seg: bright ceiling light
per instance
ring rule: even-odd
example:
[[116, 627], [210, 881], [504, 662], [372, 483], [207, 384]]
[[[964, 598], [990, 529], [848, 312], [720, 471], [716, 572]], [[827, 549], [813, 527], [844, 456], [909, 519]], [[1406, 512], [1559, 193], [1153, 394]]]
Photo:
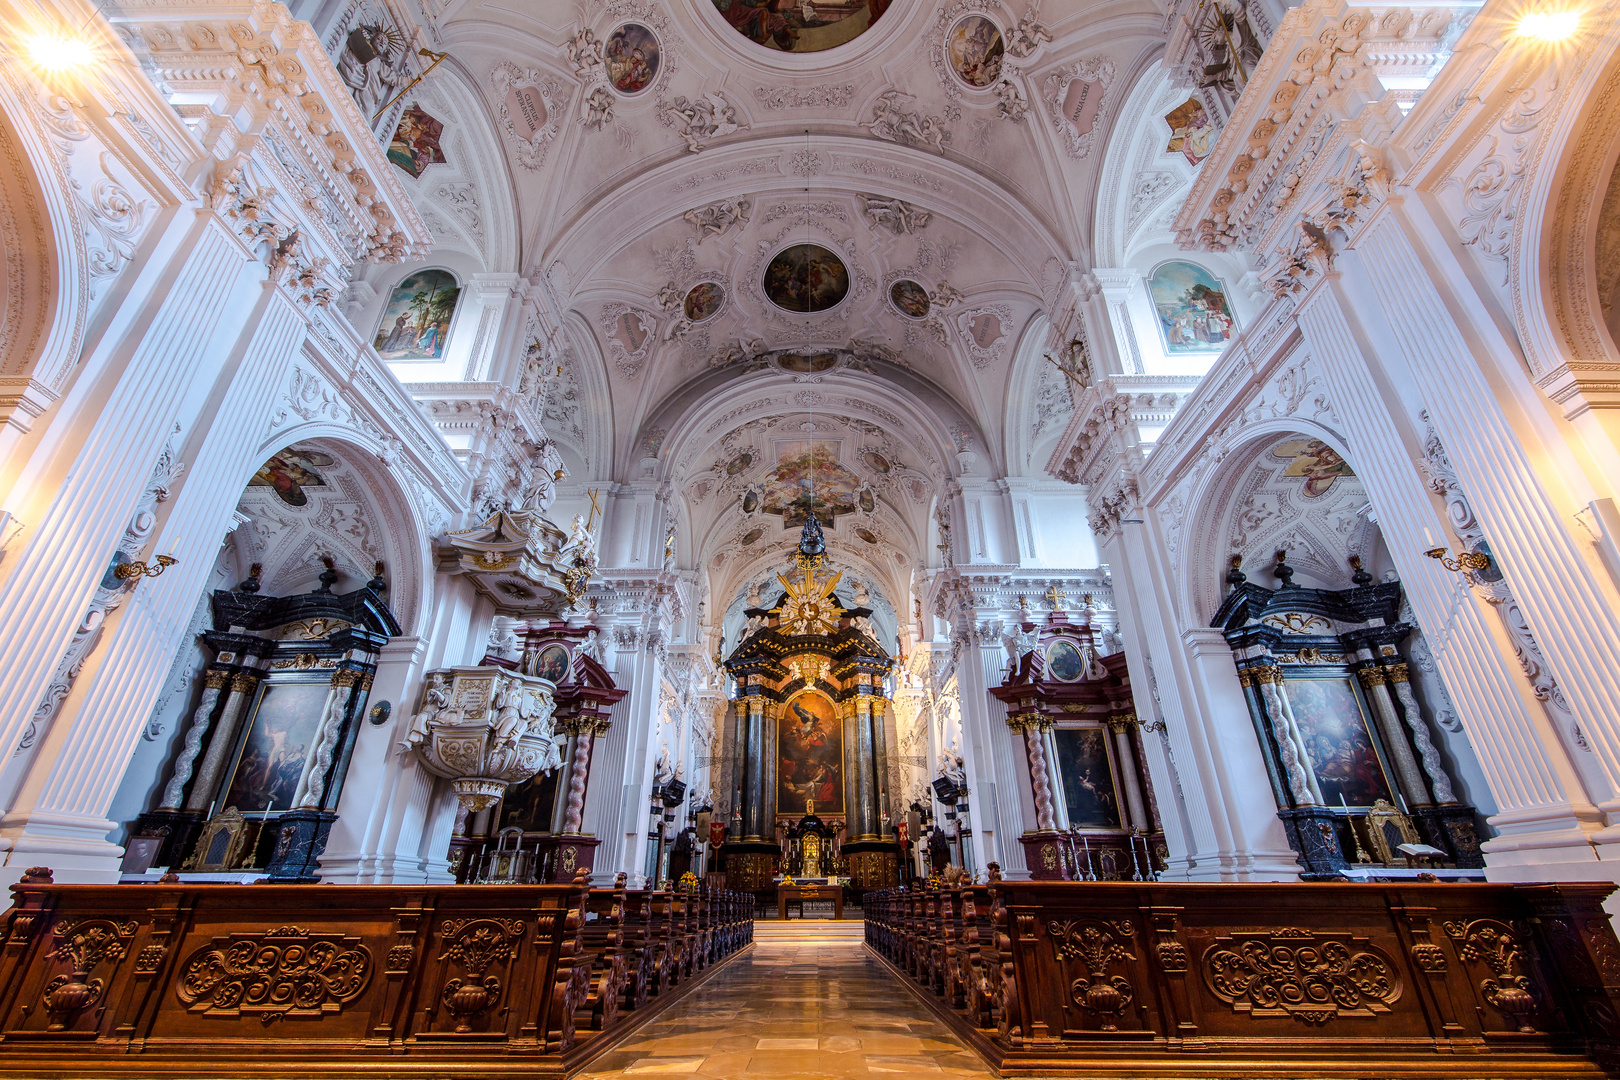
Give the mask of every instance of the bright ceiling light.
[[1518, 24], [1518, 31], [1520, 35], [1547, 42], [1560, 42], [1572, 36], [1578, 28], [1580, 17], [1577, 11], [1542, 11], [1528, 14], [1522, 17]]
[[50, 72], [60, 72], [90, 65], [96, 61], [95, 48], [83, 38], [47, 36], [34, 39], [28, 47], [30, 58], [36, 66]]

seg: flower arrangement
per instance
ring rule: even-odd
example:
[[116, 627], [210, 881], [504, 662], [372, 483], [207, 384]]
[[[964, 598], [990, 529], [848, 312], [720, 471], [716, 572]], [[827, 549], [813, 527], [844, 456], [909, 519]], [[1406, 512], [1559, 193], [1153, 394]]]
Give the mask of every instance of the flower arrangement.
[[696, 890], [699, 886], [699, 880], [693, 872], [687, 870], [680, 878], [678, 883], [680, 888], [684, 890]]

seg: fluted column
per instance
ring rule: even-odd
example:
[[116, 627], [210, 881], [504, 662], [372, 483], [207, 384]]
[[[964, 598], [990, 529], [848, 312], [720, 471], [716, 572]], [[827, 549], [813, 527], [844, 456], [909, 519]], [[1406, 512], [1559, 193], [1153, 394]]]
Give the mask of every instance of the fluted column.
[[204, 689], [185, 736], [182, 747], [162, 796], [159, 810], [179, 811], [182, 807], [186, 785], [191, 779], [197, 757], [200, 753], [221, 693], [231, 682], [229, 672], [211, 668], [204, 675]]
[[243, 671], [231, 675], [229, 695], [185, 806], [186, 811], [206, 813], [216, 794], [227, 762], [234, 748], [243, 714], [263, 673]]
[[1131, 828], [1142, 833], [1152, 832], [1151, 821], [1147, 813], [1130, 730], [1133, 725], [1128, 719], [1109, 720], [1108, 726], [1115, 740], [1117, 761]]

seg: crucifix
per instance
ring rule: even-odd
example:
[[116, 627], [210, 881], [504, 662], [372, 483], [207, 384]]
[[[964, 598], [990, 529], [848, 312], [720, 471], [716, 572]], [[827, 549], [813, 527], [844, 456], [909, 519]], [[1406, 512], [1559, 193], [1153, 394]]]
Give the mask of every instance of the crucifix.
[[591, 505], [591, 510], [586, 527], [588, 532], [593, 527], [595, 519], [600, 510], [597, 497], [599, 489], [591, 488], [587, 492]]
[[1066, 594], [1054, 582], [1043, 595], [1052, 608], [1054, 612], [1064, 610], [1063, 606], [1067, 600]]

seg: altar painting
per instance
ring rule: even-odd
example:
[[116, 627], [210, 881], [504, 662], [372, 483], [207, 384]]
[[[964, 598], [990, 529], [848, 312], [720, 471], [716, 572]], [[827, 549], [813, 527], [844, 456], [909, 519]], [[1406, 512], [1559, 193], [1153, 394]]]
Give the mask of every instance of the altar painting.
[[796, 440], [777, 444], [778, 462], [760, 481], [763, 512], [782, 515], [785, 528], [798, 528], [806, 521], [813, 501], [818, 518], [823, 524], [832, 525], [838, 515], [854, 513], [861, 480], [838, 460], [839, 447], [836, 442], [817, 440]]
[[1282, 683], [1325, 802], [1333, 806], [1369, 806], [1379, 798], [1395, 803], [1389, 784], [1371, 738], [1359, 699], [1349, 677], [1317, 678], [1289, 678]]
[[1106, 730], [1099, 728], [1055, 728], [1052, 732], [1056, 748], [1058, 771], [1071, 827], [1117, 829], [1121, 827], [1121, 820], [1106, 743]]
[[450, 325], [461, 290], [454, 276], [447, 271], [434, 269], [420, 271], [405, 278], [393, 291], [383, 316], [374, 345], [382, 360], [417, 360], [442, 358]]
[[787, 703], [778, 722], [777, 813], [797, 816], [803, 813], [807, 799], [813, 799], [817, 814], [841, 814], [844, 810], [844, 786], [843, 729], [832, 702], [819, 694], [805, 693]]
[[233, 807], [244, 813], [290, 810], [308, 755], [316, 739], [318, 727], [331, 686], [328, 680], [284, 682], [268, 681], [262, 684], [255, 702], [245, 737], [221, 808]]

